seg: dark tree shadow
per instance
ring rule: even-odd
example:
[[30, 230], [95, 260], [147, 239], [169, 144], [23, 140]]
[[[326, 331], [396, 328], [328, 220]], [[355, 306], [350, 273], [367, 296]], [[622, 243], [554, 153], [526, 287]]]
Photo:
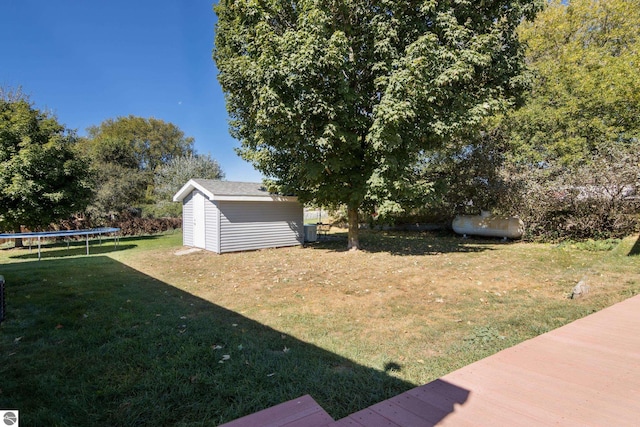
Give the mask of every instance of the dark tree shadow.
[[399, 364], [395, 362], [387, 362], [384, 367], [384, 371], [387, 372], [401, 372], [402, 370], [402, 366]]
[[372, 369], [262, 324], [149, 276], [105, 256], [89, 256], [8, 264], [1, 266], [6, 282], [7, 316], [0, 329], [0, 376], [2, 380], [0, 408], [18, 408], [24, 425], [216, 425], [307, 394], [311, 395], [335, 420], [409, 390], [417, 386], [394, 377], [383, 370]]
[[639, 236], [636, 241], [634, 245], [628, 254], [628, 256], [635, 256], [640, 255], [640, 236]]
[[[475, 237], [467, 238], [445, 231], [383, 231], [361, 230], [359, 237], [362, 251], [375, 253], [384, 252], [399, 256], [424, 255], [436, 255], [444, 253], [463, 253], [480, 252], [492, 250], [492, 245], [501, 244], [511, 244], [513, 241], [504, 241], [499, 238], [479, 238]], [[305, 244], [309, 247], [340, 252], [347, 251], [347, 232], [333, 233], [320, 237], [317, 242]]]

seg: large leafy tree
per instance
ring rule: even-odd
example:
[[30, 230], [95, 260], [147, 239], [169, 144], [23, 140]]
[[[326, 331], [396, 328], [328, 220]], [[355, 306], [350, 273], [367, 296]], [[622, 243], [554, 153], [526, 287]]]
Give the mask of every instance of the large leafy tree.
[[144, 118], [130, 115], [128, 116], [105, 120], [100, 125], [89, 127], [87, 131], [89, 139], [94, 145], [100, 146], [105, 139], [116, 140], [123, 144], [135, 160], [137, 168], [142, 171], [152, 171], [176, 157], [182, 156], [193, 152], [194, 139], [185, 135], [175, 124], [166, 122], [162, 120], [153, 118]]
[[84, 210], [91, 195], [91, 181], [87, 165], [77, 154], [76, 145], [77, 137], [58, 122], [56, 118], [47, 112], [35, 108], [26, 97], [7, 90], [0, 90], [0, 230], [18, 231], [23, 226], [33, 229], [43, 228], [55, 221]]
[[154, 173], [173, 159], [193, 153], [193, 138], [187, 137], [176, 125], [153, 118], [144, 118], [130, 115], [106, 120], [99, 125], [87, 129], [88, 137], [84, 140], [83, 148], [91, 160], [93, 169], [97, 172], [98, 179], [94, 197], [88, 210], [95, 218], [115, 214], [133, 205], [152, 201], [154, 194]]
[[640, 73], [640, 7], [637, 0], [553, 0], [534, 22], [523, 24], [520, 30], [522, 39], [528, 44], [527, 57], [531, 67], [537, 75], [531, 96], [524, 108], [508, 117], [507, 125], [511, 124], [512, 136], [517, 145], [518, 159], [524, 163], [557, 163], [563, 167], [582, 166], [600, 152], [606, 153], [614, 143], [623, 151], [640, 138]]
[[96, 176], [93, 196], [87, 211], [93, 219], [99, 219], [116, 215], [122, 211], [135, 205], [145, 199], [148, 183], [148, 173], [140, 170], [139, 165], [130, 143], [126, 140], [110, 137], [102, 137], [97, 140], [90, 141], [89, 157], [91, 161], [91, 167]]
[[542, 2], [537, 0], [504, 1], [366, 0], [266, 0], [262, 1], [223, 0], [214, 8], [218, 16], [214, 55], [220, 73], [218, 77], [226, 96], [232, 135], [241, 141], [240, 155], [265, 174], [280, 191], [296, 193], [301, 200], [324, 205], [347, 204], [349, 223], [348, 248], [359, 247], [357, 232], [359, 208], [387, 203], [416, 190], [410, 177], [415, 171], [415, 159], [423, 152], [440, 146], [458, 132], [478, 123], [482, 117], [513, 102], [525, 87], [523, 51], [515, 33], [516, 26], [525, 18], [532, 18]]

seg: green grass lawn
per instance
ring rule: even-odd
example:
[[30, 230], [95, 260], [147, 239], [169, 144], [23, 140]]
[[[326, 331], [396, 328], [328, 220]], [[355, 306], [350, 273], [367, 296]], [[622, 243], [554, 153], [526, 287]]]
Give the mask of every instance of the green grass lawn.
[[[640, 292], [639, 257], [631, 256], [636, 238], [604, 244], [544, 245], [463, 239], [453, 236], [400, 233], [367, 233], [361, 238], [367, 250], [354, 253], [343, 251], [343, 236], [305, 248], [291, 248], [221, 255], [203, 252], [177, 256], [182, 237], [178, 232], [172, 234], [122, 239], [116, 251], [111, 243], [91, 247], [91, 256], [84, 256], [84, 244], [45, 246], [41, 262], [29, 250], [6, 249], [0, 250], [0, 274], [6, 278], [7, 318], [0, 327], [0, 408], [20, 410], [22, 425], [216, 425], [308, 393], [336, 419], [438, 377], [458, 367], [597, 310]], [[582, 300], [567, 299], [567, 294], [578, 279], [585, 278], [591, 286], [591, 293]]]

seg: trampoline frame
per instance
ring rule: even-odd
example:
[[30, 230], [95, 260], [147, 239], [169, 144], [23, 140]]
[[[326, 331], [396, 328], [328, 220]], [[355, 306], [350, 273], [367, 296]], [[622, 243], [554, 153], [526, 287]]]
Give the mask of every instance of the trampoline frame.
[[[89, 255], [89, 235], [97, 235], [101, 245], [101, 238], [103, 234], [113, 234], [114, 243], [114, 247], [119, 247], [119, 234], [120, 228], [108, 227], [101, 228], [74, 230], [64, 230], [56, 231], [36, 232], [14, 233], [0, 233], [0, 239], [17, 239], [15, 238], [30, 239], [37, 238], [38, 256], [39, 261], [41, 258], [41, 241], [43, 238], [80, 236], [85, 236], [86, 244], [86, 255]], [[69, 241], [67, 240], [67, 247], [69, 247]], [[31, 247], [31, 239], [30, 241], [30, 249]]]

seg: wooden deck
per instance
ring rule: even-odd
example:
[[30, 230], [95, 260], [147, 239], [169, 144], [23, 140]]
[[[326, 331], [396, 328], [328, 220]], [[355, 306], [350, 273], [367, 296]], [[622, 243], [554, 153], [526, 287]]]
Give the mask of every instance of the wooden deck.
[[265, 426], [353, 427], [400, 426], [545, 426], [549, 425], [570, 426], [640, 426], [640, 294], [601, 311], [505, 350], [453, 372], [433, 382], [413, 389], [335, 422], [308, 396], [302, 396], [305, 403], [299, 405], [304, 416], [297, 416], [280, 411], [287, 406], [295, 411], [297, 399], [224, 425], [228, 427]]
[[224, 424], [219, 427], [281, 427], [285, 426], [290, 427], [320, 427], [327, 426], [335, 420], [318, 404], [308, 394], [297, 399], [294, 399], [253, 414], [243, 417], [229, 423]]

